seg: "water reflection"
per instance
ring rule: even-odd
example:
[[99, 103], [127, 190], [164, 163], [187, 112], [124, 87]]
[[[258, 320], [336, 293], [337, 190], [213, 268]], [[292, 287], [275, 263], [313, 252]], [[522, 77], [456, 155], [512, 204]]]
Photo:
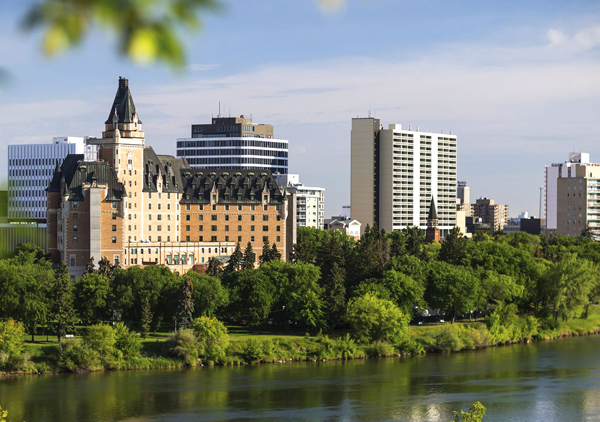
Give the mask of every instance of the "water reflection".
[[452, 409], [467, 408], [478, 399], [488, 407], [487, 421], [528, 421], [561, 422], [569, 420], [600, 421], [600, 363], [596, 359], [596, 351], [600, 345], [600, 335], [531, 345], [507, 347], [450, 355], [433, 355], [409, 358], [338, 362], [205, 368], [177, 371], [138, 371], [12, 378], [0, 380], [0, 405], [10, 409], [11, 420], [26, 420], [30, 422], [111, 421], [213, 421], [227, 420], [280, 421], [380, 421], [387, 420], [425, 422], [450, 421]]

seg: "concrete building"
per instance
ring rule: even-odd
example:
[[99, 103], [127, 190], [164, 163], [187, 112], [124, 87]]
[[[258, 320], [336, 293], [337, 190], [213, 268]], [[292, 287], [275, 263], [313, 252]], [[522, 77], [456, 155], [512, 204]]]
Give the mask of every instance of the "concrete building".
[[8, 220], [13, 221], [46, 223], [46, 195], [45, 190], [51, 179], [57, 164], [61, 164], [65, 157], [69, 154], [86, 154], [86, 137], [54, 137], [52, 143], [42, 144], [8, 145]]
[[275, 174], [274, 177], [280, 187], [285, 188], [287, 192], [294, 194], [296, 197], [296, 203], [297, 227], [311, 227], [320, 229], [324, 229], [324, 220], [325, 188], [307, 186], [300, 182], [300, 178], [298, 174]]
[[463, 211], [466, 217], [471, 217], [473, 212], [472, 205], [470, 201], [470, 188], [467, 186], [465, 181], [458, 181], [457, 194], [457, 211]]
[[285, 258], [289, 255], [286, 228], [287, 202], [284, 190], [280, 189], [269, 171], [210, 169], [192, 169], [185, 159], [155, 154], [152, 148], [145, 146], [145, 135], [126, 79], [120, 78], [118, 89], [101, 138], [87, 140], [88, 145], [98, 145], [97, 161], [87, 161], [84, 154], [70, 154], [56, 170], [47, 190], [48, 218], [48, 252], [54, 262], [66, 262], [73, 277], [80, 275], [91, 256], [97, 262], [105, 256], [111, 263], [123, 266], [164, 264], [181, 272], [198, 265], [206, 264], [210, 258], [231, 255], [238, 241], [243, 247], [250, 241], [254, 250], [262, 249], [264, 241], [275, 244]]
[[352, 218], [361, 222], [362, 230], [375, 224], [388, 232], [414, 225], [426, 230], [428, 213], [432, 197], [437, 205], [438, 222], [442, 237], [456, 225], [457, 159], [457, 136], [450, 134], [423, 132], [419, 130], [404, 129], [398, 124], [389, 125], [388, 129], [383, 129], [378, 118], [352, 118], [351, 151], [351, 206]]
[[337, 230], [342, 232], [352, 237], [356, 240], [360, 240], [361, 228], [361, 223], [356, 220], [343, 216], [334, 216], [329, 219], [325, 219], [324, 228], [326, 230]]
[[269, 170], [274, 173], [288, 174], [288, 141], [274, 138], [273, 125], [259, 124], [252, 123], [252, 119], [243, 117], [214, 117], [211, 124], [192, 124], [191, 138], [177, 138], [177, 157], [185, 158], [191, 167], [208, 169], [213, 168], [236, 170]]
[[502, 204], [496, 204], [493, 199], [481, 198], [477, 199], [473, 207], [473, 217], [481, 219], [481, 224], [488, 225], [492, 231], [502, 230], [509, 220], [509, 209], [508, 205]]

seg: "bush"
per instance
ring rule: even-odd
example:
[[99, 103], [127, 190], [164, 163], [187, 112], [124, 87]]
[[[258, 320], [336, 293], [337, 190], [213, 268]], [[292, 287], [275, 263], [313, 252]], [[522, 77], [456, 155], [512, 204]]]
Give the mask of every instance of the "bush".
[[92, 349], [89, 345], [77, 342], [74, 340], [65, 340], [58, 346], [58, 356], [57, 363], [60, 369], [67, 370], [71, 372], [79, 372], [91, 370], [98, 368], [100, 365], [100, 357], [97, 351]]
[[469, 341], [464, 341], [471, 348], [481, 348], [488, 347], [494, 344], [494, 338], [485, 325], [481, 324], [475, 329], [471, 329], [465, 330], [465, 334], [463, 340], [468, 337]]
[[523, 329], [523, 338], [528, 341], [535, 337], [539, 334], [540, 322], [536, 317], [529, 315], [525, 321], [525, 325]]
[[265, 355], [262, 342], [258, 339], [254, 337], [250, 337], [252, 338], [248, 339], [243, 347], [243, 351], [242, 352], [245, 362], [249, 363], [253, 363], [259, 361], [263, 359]]
[[103, 365], [112, 365], [114, 361], [116, 349], [115, 348], [116, 338], [115, 331], [108, 324], [98, 324], [87, 327], [87, 332], [83, 340], [85, 344], [89, 346], [92, 350], [96, 351], [100, 357], [101, 361]]
[[114, 347], [122, 353], [123, 357], [127, 358], [138, 357], [142, 346], [140, 341], [138, 337], [135, 332], [131, 332], [128, 328], [123, 322], [119, 322], [114, 325], [115, 337], [115, 343]]
[[459, 351], [463, 349], [464, 345], [457, 332], [457, 329], [453, 326], [444, 326], [437, 335], [434, 336], [435, 340], [435, 346], [438, 351], [444, 352]]
[[196, 335], [198, 340], [199, 354], [203, 361], [210, 362], [217, 362], [222, 363], [225, 358], [226, 350], [230, 343], [227, 329], [222, 322], [215, 318], [205, 317], [201, 317], [196, 319], [191, 323], [189, 328], [193, 330]]
[[367, 356], [371, 357], [390, 356], [394, 354], [394, 348], [388, 343], [381, 341], [374, 342], [365, 349]]
[[21, 354], [23, 348], [25, 331], [23, 324], [12, 319], [12, 318], [7, 321], [0, 321], [0, 353], [8, 355], [9, 356]]
[[348, 333], [346, 336], [342, 338], [338, 339], [337, 345], [339, 357], [343, 359], [350, 359], [358, 356], [359, 354], [358, 348], [354, 340], [350, 336]]
[[182, 328], [170, 334], [168, 342], [170, 347], [169, 352], [174, 356], [181, 358], [186, 366], [196, 366], [199, 360], [198, 339], [193, 330], [191, 329], [184, 329]]
[[378, 341], [395, 342], [400, 341], [407, 336], [407, 328], [410, 317], [402, 312], [395, 304], [388, 300], [381, 299], [372, 293], [368, 293], [363, 296], [351, 300], [348, 306], [346, 319], [354, 331], [355, 338], [360, 342], [367, 343]]
[[412, 355], [421, 354], [425, 352], [425, 348], [419, 342], [412, 339], [407, 339], [397, 345], [396, 348], [399, 353], [405, 355]]

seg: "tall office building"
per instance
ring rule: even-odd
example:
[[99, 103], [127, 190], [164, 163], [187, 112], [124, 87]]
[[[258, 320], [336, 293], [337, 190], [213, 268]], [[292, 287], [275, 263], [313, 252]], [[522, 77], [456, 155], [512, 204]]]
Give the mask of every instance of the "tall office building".
[[442, 237], [456, 225], [457, 153], [457, 136], [450, 134], [423, 132], [416, 130], [404, 129], [398, 124], [389, 125], [388, 129], [383, 129], [378, 118], [352, 118], [351, 151], [351, 208], [352, 218], [362, 222], [361, 230], [376, 223], [378, 227], [387, 231], [398, 230], [410, 226], [417, 226], [425, 230], [426, 224], [432, 196], [437, 208], [438, 224]]
[[311, 227], [320, 229], [324, 229], [324, 216], [325, 188], [307, 186], [300, 182], [298, 174], [275, 174], [274, 177], [280, 187], [286, 189], [287, 192], [295, 194], [296, 198], [296, 219], [298, 227]]
[[191, 138], [177, 138], [177, 157], [186, 158], [191, 167], [202, 168], [216, 168], [236, 170], [269, 170], [275, 173], [288, 174], [288, 141], [274, 138], [272, 125], [252, 123], [252, 119], [246, 118], [243, 115], [239, 117], [214, 117], [211, 124], [198, 124], [192, 125]]
[[546, 229], [560, 235], [575, 236], [579, 235], [587, 226], [598, 236], [600, 235], [600, 164], [590, 163], [589, 153], [575, 153], [569, 153], [569, 160], [563, 163], [555, 163], [550, 166], [546, 166], [546, 199], [545, 203], [546, 217]]

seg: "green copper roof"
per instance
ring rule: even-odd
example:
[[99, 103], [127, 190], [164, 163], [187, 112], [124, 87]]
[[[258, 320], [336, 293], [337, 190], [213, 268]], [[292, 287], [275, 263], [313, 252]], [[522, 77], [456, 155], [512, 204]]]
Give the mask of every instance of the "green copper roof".
[[[115, 114], [118, 116], [118, 123], [132, 123], [134, 115], [136, 114], [136, 109], [128, 85], [128, 79], [119, 77], [119, 84], [117, 92], [107, 120], [104, 124], [112, 124]], [[143, 123], [139, 120], [138, 118], [138, 123]]]

